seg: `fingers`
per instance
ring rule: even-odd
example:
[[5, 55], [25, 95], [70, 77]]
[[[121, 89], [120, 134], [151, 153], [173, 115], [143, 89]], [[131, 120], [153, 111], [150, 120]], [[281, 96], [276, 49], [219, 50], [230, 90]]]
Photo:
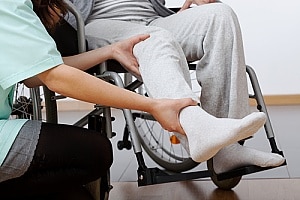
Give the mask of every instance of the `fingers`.
[[180, 104], [182, 108], [179, 110], [181, 110], [186, 107], [189, 106], [195, 106], [199, 103], [191, 98], [183, 98], [185, 99], [181, 99], [181, 104]]
[[124, 68], [135, 76], [136, 76], [140, 77], [141, 75], [139, 69], [139, 64], [136, 58], [131, 54], [129, 55], [127, 55], [125, 59], [124, 57], [124, 63], [122, 63], [122, 65]]
[[191, 98], [185, 98], [183, 99], [164, 99], [157, 100], [157, 104], [156, 105], [151, 113], [154, 117], [161, 125], [164, 129], [170, 132], [177, 132], [182, 134], [186, 134], [181, 126], [179, 118], [179, 115], [182, 109], [188, 106], [195, 106], [197, 105], [197, 101], [196, 101]]
[[185, 2], [179, 11], [180, 12], [189, 8], [192, 3], [192, 1], [186, 0]]
[[132, 61], [133, 62], [128, 61], [126, 62], [125, 62], [122, 64], [123, 68], [124, 68], [129, 72], [136, 77], [139, 77], [140, 79], [141, 75], [139, 70], [139, 66], [136, 62]]
[[182, 7], [179, 11], [180, 12], [187, 9], [193, 4], [198, 5], [198, 6], [201, 5], [205, 4], [212, 3], [216, 2], [216, 0], [186, 0]]
[[143, 34], [141, 35], [140, 36], [140, 40], [142, 41], [148, 39], [150, 36], [150, 34]]
[[178, 118], [179, 128], [178, 133], [184, 134], [185, 136], [185, 133], [183, 129], [180, 124], [179, 119], [179, 115], [181, 110], [188, 106], [197, 106], [198, 104], [199, 103], [195, 100], [191, 98], [185, 98], [187, 99], [182, 99], [182, 104], [180, 109], [178, 113]]
[[177, 124], [178, 124], [176, 129], [175, 131], [181, 134], [185, 135], [185, 133], [179, 121], [179, 115], [181, 110], [188, 106], [195, 106], [199, 103], [191, 98], [186, 98], [184, 99], [180, 99], [181, 103], [177, 105], [179, 105], [179, 110], [177, 118]]
[[142, 34], [140, 35], [139, 35], [132, 37], [132, 41], [135, 45], [136, 44], [149, 38], [150, 36], [150, 34]]
[[132, 66], [130, 72], [130, 73], [136, 77], [140, 77], [141, 75], [139, 70], [138, 65], [136, 66]]
[[181, 134], [184, 135], [185, 135], [185, 133], [183, 129], [179, 123], [179, 125], [178, 130], [176, 132]]

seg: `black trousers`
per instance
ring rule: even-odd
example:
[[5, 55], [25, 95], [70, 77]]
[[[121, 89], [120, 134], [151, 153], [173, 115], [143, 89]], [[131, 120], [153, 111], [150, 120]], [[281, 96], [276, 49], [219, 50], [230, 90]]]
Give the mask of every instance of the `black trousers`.
[[43, 199], [68, 191], [74, 191], [78, 192], [83, 185], [97, 179], [106, 174], [113, 161], [112, 145], [109, 140], [98, 132], [69, 125], [42, 123], [41, 132], [35, 153], [31, 164], [28, 170], [23, 176], [0, 183], [0, 199], [22, 198], [27, 197], [37, 197], [46, 196], [38, 199]]

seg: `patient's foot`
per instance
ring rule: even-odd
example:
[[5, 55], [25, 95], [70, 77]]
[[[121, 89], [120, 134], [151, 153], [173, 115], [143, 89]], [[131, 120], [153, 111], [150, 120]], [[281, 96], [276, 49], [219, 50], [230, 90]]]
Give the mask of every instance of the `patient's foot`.
[[262, 167], [275, 167], [280, 165], [284, 163], [285, 159], [280, 155], [279, 154], [263, 152], [258, 150], [246, 147], [241, 145], [237, 143], [230, 145], [222, 149], [214, 156], [213, 160], [214, 170], [217, 174], [229, 171], [236, 168], [245, 166], [254, 165]]
[[249, 115], [241, 119], [217, 118], [205, 112], [201, 107], [195, 106], [190, 106], [183, 109], [180, 114], [180, 122], [187, 136], [189, 147], [190, 155], [193, 160], [197, 162], [202, 162], [207, 160], [214, 156], [218, 151], [224, 147], [237, 142], [243, 139], [251, 136], [255, 133], [262, 127], [266, 120], [265, 114], [261, 112], [256, 112]]

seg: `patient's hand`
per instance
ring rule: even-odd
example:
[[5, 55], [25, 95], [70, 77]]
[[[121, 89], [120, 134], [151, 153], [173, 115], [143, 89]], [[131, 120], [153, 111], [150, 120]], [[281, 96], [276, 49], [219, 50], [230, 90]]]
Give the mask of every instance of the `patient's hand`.
[[136, 58], [133, 54], [133, 47], [138, 43], [145, 40], [151, 36], [148, 34], [142, 34], [140, 35], [134, 36], [128, 39], [121, 41], [112, 44], [113, 59], [117, 60], [125, 69], [134, 75], [134, 76], [139, 77], [141, 76], [138, 68], [139, 66], [138, 62]]
[[197, 6], [205, 4], [212, 3], [216, 2], [216, 0], [186, 0], [185, 2], [179, 11], [179, 12], [189, 8], [192, 4], [199, 5]]

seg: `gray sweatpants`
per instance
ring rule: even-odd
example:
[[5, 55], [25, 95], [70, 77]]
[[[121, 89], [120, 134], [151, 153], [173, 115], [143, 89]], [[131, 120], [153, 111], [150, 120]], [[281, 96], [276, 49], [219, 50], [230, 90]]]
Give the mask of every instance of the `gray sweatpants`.
[[144, 83], [150, 96], [157, 98], [180, 98], [191, 97], [200, 100], [193, 92], [191, 88], [191, 80], [186, 59], [190, 61], [194, 61], [199, 60], [196, 69], [196, 74], [198, 82], [201, 86], [201, 92], [200, 99], [202, 108], [211, 114], [217, 117], [230, 118], [241, 118], [249, 113], [248, 96], [248, 91], [242, 39], [239, 24], [236, 16], [230, 7], [222, 3], [213, 3], [191, 8], [179, 13], [163, 18], [156, 19], [149, 24], [141, 22], [134, 22], [100, 19], [90, 21], [86, 26], [86, 34], [95, 37], [99, 37], [111, 43], [139, 34], [146, 33], [150, 33], [150, 38], [137, 44], [134, 48], [134, 54], [137, 58], [139, 62], [141, 75]]

